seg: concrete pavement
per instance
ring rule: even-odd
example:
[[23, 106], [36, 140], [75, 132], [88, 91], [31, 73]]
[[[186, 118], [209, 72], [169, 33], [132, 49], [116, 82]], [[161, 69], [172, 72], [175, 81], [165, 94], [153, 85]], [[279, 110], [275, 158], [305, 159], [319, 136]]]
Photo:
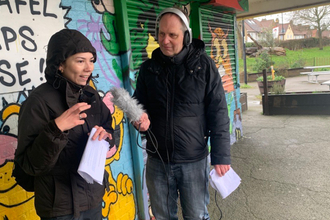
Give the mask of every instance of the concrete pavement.
[[[266, 116], [262, 115], [261, 97], [256, 83], [247, 83], [253, 87], [249, 89], [241, 89], [241, 92], [247, 92], [248, 100], [248, 110], [242, 113], [243, 138], [232, 146], [232, 167], [242, 179], [240, 187], [224, 200], [217, 194], [215, 202], [215, 192], [210, 186], [210, 202], [209, 209], [211, 220], [217, 220], [221, 217], [217, 205], [221, 208], [224, 220], [286, 220], [309, 220], [313, 219], [322, 220], [330, 220], [330, 116]], [[310, 83], [306, 81], [308, 76], [301, 76], [286, 79], [286, 91], [314, 91], [329, 90], [329, 86]], [[330, 76], [319, 76], [319, 82], [329, 80]]]

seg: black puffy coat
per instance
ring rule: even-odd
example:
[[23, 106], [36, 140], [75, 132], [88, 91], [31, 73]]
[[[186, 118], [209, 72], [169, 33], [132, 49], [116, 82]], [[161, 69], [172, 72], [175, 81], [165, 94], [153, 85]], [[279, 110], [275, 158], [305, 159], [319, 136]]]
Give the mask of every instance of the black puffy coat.
[[[79, 86], [63, 78], [57, 71], [60, 63], [73, 54], [81, 52], [89, 52], [93, 53], [96, 59], [96, 51], [90, 43], [80, 32], [71, 30], [61, 30], [57, 35], [49, 44], [48, 49], [46, 75], [47, 82], [34, 89], [27, 99], [22, 105], [19, 115], [18, 132], [18, 146], [15, 155], [15, 160], [23, 169], [28, 174], [35, 176], [35, 206], [38, 215], [42, 217], [53, 217], [72, 214], [79, 215], [79, 212], [87, 210], [99, 205], [105, 192], [105, 186], [96, 183], [92, 184], [88, 184], [77, 172], [78, 167], [88, 138], [88, 134], [95, 125], [101, 126], [106, 129], [109, 133], [113, 133], [111, 126], [112, 118], [110, 112], [96, 91], [90, 86]], [[82, 100], [92, 102], [90, 108], [84, 112], [88, 114], [84, 124], [75, 127], [65, 132], [61, 132], [55, 124], [54, 119], [58, 117], [66, 110], [81, 101], [81, 93], [90, 100]]]
[[175, 163], [194, 162], [204, 158], [209, 154], [208, 143], [209, 136], [211, 145], [211, 164], [230, 164], [230, 146], [229, 119], [225, 95], [220, 76], [213, 61], [205, 52], [205, 46], [202, 41], [195, 39], [188, 47], [184, 47], [180, 53], [172, 58], [164, 56], [159, 48], [154, 51], [151, 59], [144, 62], [141, 66], [137, 80], [136, 89], [133, 96], [144, 106], [149, 116], [151, 123], [150, 130], [155, 135], [157, 142], [157, 147], [151, 139], [147, 134], [147, 144], [148, 154], [158, 158], [155, 148], [156, 147], [164, 161], [169, 161]]

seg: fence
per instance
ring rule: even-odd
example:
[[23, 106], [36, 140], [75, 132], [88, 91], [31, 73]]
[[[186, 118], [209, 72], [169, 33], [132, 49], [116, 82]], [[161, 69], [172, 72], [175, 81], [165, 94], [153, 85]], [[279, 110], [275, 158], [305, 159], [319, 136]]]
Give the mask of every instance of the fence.
[[305, 66], [317, 66], [330, 65], [330, 57], [315, 57], [313, 58], [307, 59], [306, 58], [305, 63], [306, 61]]

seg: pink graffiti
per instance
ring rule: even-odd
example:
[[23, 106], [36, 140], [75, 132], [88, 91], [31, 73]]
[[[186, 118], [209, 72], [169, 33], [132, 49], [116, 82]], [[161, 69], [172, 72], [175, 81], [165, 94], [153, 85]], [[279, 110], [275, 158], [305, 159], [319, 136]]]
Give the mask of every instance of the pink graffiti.
[[0, 165], [4, 164], [6, 160], [13, 160], [14, 158], [14, 154], [17, 147], [17, 138], [15, 137], [10, 136], [6, 135], [0, 135]]

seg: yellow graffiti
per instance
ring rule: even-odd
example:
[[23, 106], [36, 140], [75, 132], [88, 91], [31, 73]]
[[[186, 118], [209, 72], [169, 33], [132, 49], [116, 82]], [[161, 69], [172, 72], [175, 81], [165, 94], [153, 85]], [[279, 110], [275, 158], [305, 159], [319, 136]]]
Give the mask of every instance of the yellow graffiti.
[[157, 41], [155, 39], [151, 34], [152, 33], [149, 33], [148, 42], [146, 49], [148, 56], [148, 58], [151, 58], [152, 52], [159, 46]]
[[[135, 207], [135, 203], [133, 191], [133, 181], [128, 175], [120, 173], [117, 177], [117, 181], [110, 175], [109, 177], [110, 191], [105, 194], [103, 198], [104, 203], [102, 211], [102, 214], [105, 219], [113, 219], [130, 220], [135, 219], [136, 212]], [[106, 166], [106, 170], [111, 174], [110, 166]]]
[[28, 219], [35, 220], [39, 219], [34, 208], [34, 193], [27, 192], [19, 186], [16, 183], [15, 179], [11, 177], [12, 170], [13, 166], [13, 162], [9, 162], [7, 161], [5, 165], [0, 168], [1, 181], [0, 184], [1, 196], [0, 201], [1, 209], [0, 213], [1, 219], [6, 219], [10, 220], [19, 219]]
[[[7, 133], [6, 135], [2, 134], [0, 136], [0, 141], [7, 144], [1, 148], [2, 158], [4, 155], [6, 159], [2, 165], [1, 163], [0, 170], [0, 218], [3, 219], [13, 220], [14, 219], [28, 219], [35, 220], [39, 219], [34, 208], [34, 193], [27, 192], [16, 184], [15, 178], [11, 177], [12, 173], [14, 152], [10, 153], [12, 148], [16, 149], [17, 143], [17, 133]], [[4, 121], [8, 120], [13, 117], [15, 118], [12, 120], [17, 120], [16, 118], [18, 114], [21, 106], [15, 103], [7, 106], [2, 110], [1, 120]], [[11, 126], [10, 131], [16, 131]]]
[[18, 114], [20, 109], [20, 106], [16, 104], [13, 104], [8, 106], [3, 110], [1, 118], [3, 121], [8, 118], [11, 114]]
[[228, 33], [224, 34], [226, 33], [219, 27], [215, 28], [212, 32], [212, 28], [209, 24], [209, 30], [212, 36], [212, 44], [211, 49], [210, 56], [214, 61], [218, 70], [218, 71], [222, 78], [224, 88], [226, 92], [231, 92], [235, 90], [233, 81], [231, 64], [230, 57], [228, 53], [228, 48], [227, 39]]
[[123, 111], [116, 106], [114, 104], [114, 112], [112, 112], [112, 126], [114, 130], [118, 129], [120, 133], [120, 140], [119, 138], [118, 148], [116, 152], [113, 156], [107, 158], [106, 161], [106, 165], [110, 164], [112, 162], [115, 160], [119, 160], [120, 158], [120, 152], [122, 148], [123, 141], [124, 131], [123, 125], [124, 115]]
[[119, 173], [115, 179], [110, 167], [112, 162], [120, 160], [120, 154], [122, 147], [123, 143], [124, 131], [124, 112], [111, 102], [107, 101], [112, 98], [110, 98], [110, 94], [108, 92], [105, 96], [104, 101], [110, 110], [112, 115], [112, 126], [114, 130], [119, 132], [119, 142], [115, 141], [117, 146], [116, 152], [111, 152], [111, 154], [107, 156], [105, 169], [109, 173], [109, 177], [108, 182], [110, 186], [109, 189], [111, 190], [108, 192], [106, 191], [103, 199], [104, 205], [103, 203], [102, 214], [104, 219], [116, 219], [131, 220], [135, 219], [136, 211], [136, 206], [133, 191], [133, 181], [127, 174]]

